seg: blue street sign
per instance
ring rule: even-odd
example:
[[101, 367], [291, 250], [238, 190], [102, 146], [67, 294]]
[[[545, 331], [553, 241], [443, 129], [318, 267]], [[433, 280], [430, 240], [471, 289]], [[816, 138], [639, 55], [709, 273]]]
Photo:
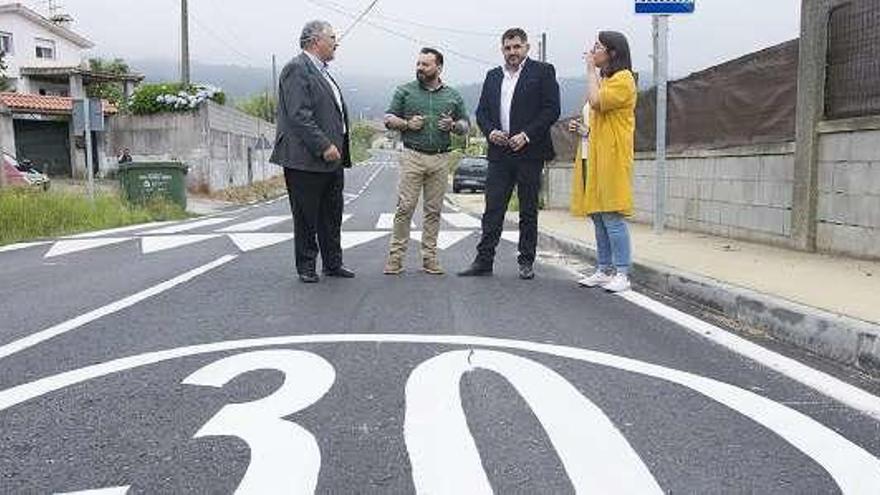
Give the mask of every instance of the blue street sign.
[[635, 0], [635, 9], [637, 14], [678, 14], [693, 13], [695, 10], [695, 0]]

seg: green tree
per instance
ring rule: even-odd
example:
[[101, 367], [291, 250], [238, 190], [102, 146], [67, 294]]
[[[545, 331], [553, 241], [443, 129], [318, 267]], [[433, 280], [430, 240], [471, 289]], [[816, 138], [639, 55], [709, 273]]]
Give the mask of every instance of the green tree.
[[[94, 98], [100, 98], [105, 99], [114, 104], [119, 104], [123, 103], [124, 97], [124, 91], [123, 84], [119, 82], [105, 82], [89, 85], [87, 88], [87, 96]], [[107, 60], [99, 58], [93, 58], [89, 60], [89, 67], [92, 72], [102, 73], [116, 75], [126, 75], [131, 73], [130, 67], [123, 59], [119, 58], [111, 60]]]
[[7, 76], [6, 72], [8, 68], [4, 60], [5, 56], [5, 52], [0, 51], [0, 91], [7, 91], [11, 89], [10, 87], [11, 85]]
[[236, 108], [241, 111], [255, 117], [271, 122], [275, 123], [277, 104], [274, 98], [266, 93], [258, 93], [236, 103]]

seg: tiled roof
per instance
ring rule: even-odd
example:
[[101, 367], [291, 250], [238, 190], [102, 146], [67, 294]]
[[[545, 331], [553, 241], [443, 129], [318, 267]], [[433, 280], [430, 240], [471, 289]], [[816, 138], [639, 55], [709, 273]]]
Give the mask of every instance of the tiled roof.
[[[51, 96], [17, 93], [0, 93], [0, 104], [4, 105], [14, 112], [25, 112], [49, 114], [56, 114], [68, 115], [72, 113], [73, 99], [69, 97]], [[105, 100], [103, 103], [103, 110], [105, 114], [115, 114], [118, 110], [116, 106], [111, 104]]]

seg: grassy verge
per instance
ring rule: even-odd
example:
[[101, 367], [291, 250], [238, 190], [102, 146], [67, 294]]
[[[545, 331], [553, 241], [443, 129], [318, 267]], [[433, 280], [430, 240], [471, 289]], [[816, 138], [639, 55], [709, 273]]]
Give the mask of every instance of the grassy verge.
[[97, 194], [94, 203], [83, 195], [60, 192], [42, 192], [9, 188], [0, 191], [0, 245], [8, 244], [36, 239], [61, 236], [148, 222], [182, 219], [187, 218], [186, 212], [177, 206], [163, 201], [159, 201], [142, 206], [129, 205], [116, 194], [108, 193]]

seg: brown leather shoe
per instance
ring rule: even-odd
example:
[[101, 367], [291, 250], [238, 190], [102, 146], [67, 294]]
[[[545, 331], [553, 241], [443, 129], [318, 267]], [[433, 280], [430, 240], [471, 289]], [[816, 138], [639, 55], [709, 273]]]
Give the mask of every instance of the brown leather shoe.
[[436, 259], [430, 258], [423, 261], [423, 268], [424, 272], [430, 275], [444, 275], [445, 271]]

